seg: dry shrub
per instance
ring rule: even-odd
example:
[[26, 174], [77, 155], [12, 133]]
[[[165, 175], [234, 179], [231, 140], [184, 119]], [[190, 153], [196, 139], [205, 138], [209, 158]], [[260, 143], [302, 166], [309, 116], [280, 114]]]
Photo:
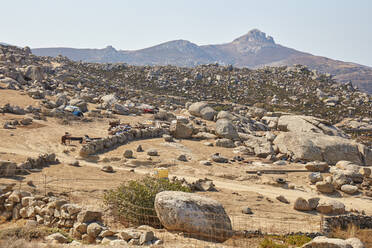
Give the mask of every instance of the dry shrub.
[[162, 226], [156, 214], [154, 207], [155, 197], [157, 193], [164, 191], [178, 191], [191, 192], [189, 188], [182, 186], [181, 182], [172, 182], [166, 179], [146, 178], [139, 181], [129, 181], [128, 184], [122, 184], [116, 189], [106, 192], [104, 198], [104, 203], [110, 207], [115, 216], [119, 218], [124, 224], [149, 225], [158, 228]]
[[359, 239], [364, 243], [365, 247], [372, 247], [372, 229], [361, 229], [357, 226], [352, 224], [349, 224], [346, 229], [342, 229], [341, 227], [333, 229], [330, 234], [330, 237], [335, 238], [346, 239], [355, 237]]
[[[9, 228], [0, 230], [0, 247], [7, 247], [9, 246], [4, 246], [3, 242], [8, 243], [14, 243], [14, 241], [18, 241], [13, 245], [18, 245], [18, 243], [22, 244], [22, 240], [28, 243], [33, 244], [31, 241], [43, 240], [44, 238], [45, 237], [51, 234], [59, 232], [68, 238], [69, 242], [73, 241], [72, 240], [65, 231], [62, 230], [57, 228], [40, 227], [34, 228], [20, 227], [17, 227], [13, 228]], [[13, 246], [16, 247], [24, 247], [22, 246]]]
[[6, 240], [1, 240], [0, 243], [0, 248], [47, 248], [45, 247], [52, 248], [57, 248], [58, 246], [53, 245], [49, 244], [47, 245], [36, 242], [30, 242], [24, 239], [8, 239]]

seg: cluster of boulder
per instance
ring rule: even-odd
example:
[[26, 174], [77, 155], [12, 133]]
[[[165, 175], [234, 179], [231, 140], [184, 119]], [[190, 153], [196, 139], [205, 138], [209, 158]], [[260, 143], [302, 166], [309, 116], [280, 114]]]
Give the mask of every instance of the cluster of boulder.
[[[314, 184], [319, 192], [324, 193], [332, 193], [339, 190], [347, 194], [355, 194], [360, 190], [365, 189], [367, 193], [370, 188], [372, 182], [371, 173], [371, 168], [359, 166], [349, 161], [342, 161], [337, 161], [336, 165], [329, 168], [325, 162], [320, 162], [316, 161], [312, 162], [306, 164], [305, 167], [312, 172], [309, 176], [310, 182]], [[328, 171], [332, 174], [324, 179], [320, 172]]]
[[160, 137], [164, 134], [165, 130], [163, 128], [151, 127], [141, 129], [139, 128], [134, 128], [127, 132], [125, 132], [111, 136], [101, 139], [93, 141], [83, 145], [82, 146], [79, 153], [81, 157], [85, 157], [91, 155], [104, 151], [104, 149], [109, 149], [113, 147], [118, 145], [122, 145], [134, 140], [139, 139], [146, 139], [151, 138]]
[[344, 204], [338, 201], [334, 200], [321, 199], [317, 197], [308, 199], [307, 200], [301, 197], [298, 197], [294, 203], [294, 208], [295, 210], [304, 211], [311, 211], [315, 210], [320, 213], [325, 214], [343, 214], [346, 212]]
[[[322, 119], [309, 116], [291, 115], [287, 113], [269, 112], [255, 108], [243, 107], [239, 107], [239, 114], [226, 111], [211, 111], [207, 103], [203, 102], [199, 102], [191, 104], [187, 104], [189, 113], [193, 116], [216, 121], [215, 130], [209, 130], [212, 135], [216, 135], [216, 145], [230, 148], [244, 145], [251, 153], [257, 156], [274, 160], [285, 158], [296, 162], [303, 161], [324, 161], [330, 164], [335, 164], [341, 160], [348, 160], [359, 165], [372, 165], [372, 150], [368, 147], [353, 140], [341, 130]], [[200, 113], [205, 109], [211, 114], [207, 118]], [[182, 130], [186, 129], [186, 125], [177, 120], [177, 125], [184, 125]], [[190, 128], [190, 137], [192, 133]]]
[[33, 171], [34, 170], [39, 170], [50, 165], [56, 164], [60, 163], [59, 162], [54, 153], [49, 153], [51, 154], [41, 154], [36, 158], [29, 157], [25, 162], [18, 164], [8, 161], [4, 161], [0, 160], [0, 177], [11, 177], [17, 175], [28, 174], [28, 173]]
[[[74, 239], [79, 240], [83, 243], [93, 244], [118, 245], [125, 245], [129, 244], [136, 245], [148, 245], [162, 243], [155, 237], [154, 232], [145, 227], [134, 229], [126, 229], [118, 231], [113, 231], [103, 224], [102, 217], [102, 212], [98, 211], [86, 210], [75, 204], [70, 203], [64, 199], [51, 196], [32, 195], [29, 191], [12, 190], [14, 185], [0, 186], [0, 216], [5, 220], [11, 220], [15, 221], [19, 219], [27, 219], [26, 226], [34, 228], [40, 225], [51, 227], [56, 227], [68, 231], [69, 235]], [[59, 243], [68, 243], [68, 238], [59, 233], [55, 233], [47, 237], [47, 240]]]

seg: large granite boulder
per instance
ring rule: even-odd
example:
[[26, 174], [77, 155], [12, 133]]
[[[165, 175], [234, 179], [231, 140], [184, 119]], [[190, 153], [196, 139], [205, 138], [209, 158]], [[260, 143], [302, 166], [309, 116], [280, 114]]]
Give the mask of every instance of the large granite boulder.
[[363, 145], [359, 144], [354, 141], [337, 136], [324, 135], [324, 134], [308, 132], [282, 132], [275, 138], [274, 142], [277, 146], [280, 152], [288, 155], [295, 159], [310, 161], [324, 161], [330, 164], [335, 164], [341, 160], [347, 160], [360, 165], [372, 165], [372, 153], [368, 151], [361, 154], [361, 150], [365, 151], [369, 149]]
[[203, 239], [214, 240], [222, 242], [231, 237], [233, 235], [231, 222], [222, 205], [216, 201], [196, 194], [190, 193], [171, 191], [164, 191], [156, 195], [155, 202], [155, 210], [162, 224], [166, 229], [176, 231], [181, 231]]
[[191, 104], [188, 109], [188, 110], [190, 114], [198, 117], [202, 117], [202, 116], [201, 112], [203, 108], [207, 107], [209, 105], [205, 102], [197, 102], [192, 104]]
[[200, 114], [203, 119], [212, 121], [216, 115], [217, 113], [217, 111], [216, 111], [211, 107], [208, 106], [204, 108], [200, 111]]
[[25, 77], [26, 77], [32, 80], [42, 81], [44, 78], [43, 72], [41, 67], [32, 65], [31, 65], [27, 67], [25, 71]]
[[307, 132], [318, 133], [333, 136], [348, 137], [345, 133], [339, 129], [333, 126], [325, 120], [317, 118], [312, 116], [294, 115], [284, 115], [279, 118], [277, 128], [282, 131], [298, 132], [296, 133]]
[[238, 140], [239, 139], [239, 135], [234, 125], [230, 120], [226, 119], [218, 119], [216, 123], [216, 134], [220, 137], [234, 140]]
[[191, 123], [187, 124], [186, 124], [181, 120], [174, 120], [171, 122], [170, 129], [170, 133], [171, 133], [173, 137], [178, 138], [184, 139], [191, 138], [194, 131], [194, 128], [192, 124]]

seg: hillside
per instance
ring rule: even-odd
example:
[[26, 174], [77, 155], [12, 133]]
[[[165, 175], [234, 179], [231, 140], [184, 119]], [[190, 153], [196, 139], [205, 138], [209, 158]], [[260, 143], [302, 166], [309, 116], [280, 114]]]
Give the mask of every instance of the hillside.
[[199, 46], [191, 42], [184, 40], [178, 40], [166, 42], [155, 46], [143, 49], [130, 51], [126, 50], [116, 50], [111, 45], [103, 49], [85, 49], [63, 48], [36, 48], [31, 51], [36, 55], [57, 57], [55, 56], [62, 55], [76, 61], [107, 63], [123, 62], [135, 65], [171, 65], [191, 67], [202, 64], [218, 63], [224, 65], [230, 64], [237, 67], [259, 68], [267, 65], [272, 66], [276, 66], [300, 64], [305, 65], [322, 73], [329, 73], [335, 76], [335, 79], [343, 83], [351, 81], [362, 90], [372, 94], [372, 68], [365, 66], [353, 63], [334, 60], [324, 57], [316, 56], [277, 44], [272, 37], [267, 35], [259, 30], [253, 29], [246, 34], [236, 39], [229, 43], [212, 45]]

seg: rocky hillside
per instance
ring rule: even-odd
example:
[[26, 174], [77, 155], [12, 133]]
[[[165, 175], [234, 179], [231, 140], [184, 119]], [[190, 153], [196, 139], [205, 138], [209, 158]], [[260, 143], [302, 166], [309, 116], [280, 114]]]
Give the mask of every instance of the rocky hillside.
[[[341, 243], [346, 248], [352, 242], [360, 247], [372, 247], [365, 234], [358, 239], [338, 240], [323, 237], [311, 239], [320, 235], [330, 236], [333, 230], [352, 224], [358, 229], [371, 229], [372, 200], [372, 180], [371, 176], [372, 156], [372, 97], [356, 89], [351, 83], [341, 84], [328, 75], [312, 71], [302, 65], [252, 69], [214, 64], [191, 67], [163, 66], [138, 66], [119, 63], [113, 64], [77, 62], [61, 56], [55, 58], [35, 56], [28, 47], [0, 46], [0, 210], [0, 247], [8, 247], [23, 236], [27, 238], [19, 247], [32, 247], [24, 245], [32, 235], [18, 235], [31, 228], [44, 228], [45, 232], [33, 238], [43, 245], [34, 247], [51, 247], [49, 243], [72, 243], [65, 246], [101, 245], [133, 247], [155, 245], [166, 247], [190, 247], [191, 241], [198, 247], [214, 246], [229, 247], [264, 247], [263, 235], [286, 237], [290, 234], [301, 235], [301, 247], [312, 247], [316, 244]], [[183, 189], [188, 192], [163, 191], [165, 182], [174, 184], [170, 189]], [[191, 50], [196, 48], [186, 42], [182, 45]], [[156, 180], [161, 176], [171, 180]]]
[[132, 51], [124, 51], [117, 50], [110, 46], [103, 49], [84, 49], [62, 48], [43, 48], [33, 49], [34, 54], [42, 56], [54, 56], [63, 55], [73, 60], [78, 61], [108, 63], [123, 62], [135, 65], [168, 65], [185, 66], [189, 67], [198, 65], [218, 62], [223, 65], [230, 64], [237, 67], [259, 68], [267, 65], [272, 66], [276, 66], [300, 64], [305, 65], [322, 73], [328, 73], [335, 75], [335, 79], [344, 83], [351, 81], [361, 89], [372, 94], [372, 68], [365, 66], [352, 63], [334, 60], [324, 57], [316, 56], [277, 44], [275, 42], [273, 38], [258, 30], [255, 29], [229, 43], [224, 44], [200, 46], [185, 40], [177, 40], [164, 43], [144, 49]]

